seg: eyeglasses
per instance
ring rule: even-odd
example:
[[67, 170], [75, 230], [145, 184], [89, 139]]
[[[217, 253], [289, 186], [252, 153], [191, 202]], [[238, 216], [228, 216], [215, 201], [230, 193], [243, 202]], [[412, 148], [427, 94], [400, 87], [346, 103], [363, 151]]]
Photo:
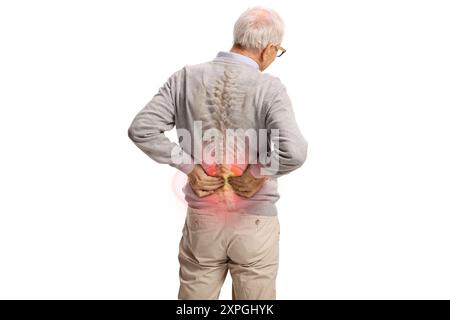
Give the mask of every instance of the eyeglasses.
[[285, 49], [279, 45], [276, 46], [276, 47], [278, 51], [280, 51], [282, 52], [278, 54], [277, 52], [277, 57], [281, 57], [286, 51], [286, 49]]

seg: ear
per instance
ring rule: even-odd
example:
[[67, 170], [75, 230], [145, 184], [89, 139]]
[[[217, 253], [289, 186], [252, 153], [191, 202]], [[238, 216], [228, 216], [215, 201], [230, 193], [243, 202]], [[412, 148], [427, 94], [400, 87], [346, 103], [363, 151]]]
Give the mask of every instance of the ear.
[[272, 45], [270, 42], [262, 51], [261, 54], [261, 58], [263, 61], [269, 58], [270, 53], [270, 49]]
[[264, 50], [263, 53], [265, 56], [265, 58], [269, 58], [271, 56], [271, 52], [272, 48], [275, 48], [276, 50], [276, 46], [273, 43], [269, 43]]

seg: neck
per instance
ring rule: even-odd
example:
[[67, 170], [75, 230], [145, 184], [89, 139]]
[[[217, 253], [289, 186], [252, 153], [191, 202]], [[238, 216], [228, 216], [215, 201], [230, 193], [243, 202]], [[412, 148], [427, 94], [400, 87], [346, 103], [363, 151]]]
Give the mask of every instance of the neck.
[[259, 54], [256, 53], [248, 50], [243, 49], [243, 48], [238, 45], [233, 45], [233, 46], [230, 50], [230, 52], [232, 52], [240, 54], [248, 57], [255, 61], [258, 65], [260, 70], [262, 70], [261, 65], [258, 58]]

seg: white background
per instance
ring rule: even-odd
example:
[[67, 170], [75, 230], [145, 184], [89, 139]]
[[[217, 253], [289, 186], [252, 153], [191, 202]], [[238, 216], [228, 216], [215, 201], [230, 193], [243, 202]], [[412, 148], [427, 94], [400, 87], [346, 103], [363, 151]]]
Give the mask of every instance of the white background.
[[[372, 299], [450, 298], [449, 112], [450, 104], [450, 3], [445, 1], [274, 1], [2, 1], [0, 5], [0, 137], [1, 141], [0, 192], [0, 299], [176, 299], [178, 288], [178, 247], [186, 206], [171, 189], [177, 170], [152, 161], [127, 138], [127, 129], [136, 113], [151, 99], [165, 80], [182, 66], [212, 60], [218, 51], [231, 49], [233, 23], [247, 7], [260, 4], [275, 8], [284, 18], [286, 29], [283, 45], [288, 51], [265, 71], [280, 77], [288, 89], [300, 128], [309, 143], [308, 158], [303, 167], [279, 180], [281, 236], [280, 266], [277, 286], [279, 299]], [[230, 280], [226, 281], [220, 298], [231, 299]]]

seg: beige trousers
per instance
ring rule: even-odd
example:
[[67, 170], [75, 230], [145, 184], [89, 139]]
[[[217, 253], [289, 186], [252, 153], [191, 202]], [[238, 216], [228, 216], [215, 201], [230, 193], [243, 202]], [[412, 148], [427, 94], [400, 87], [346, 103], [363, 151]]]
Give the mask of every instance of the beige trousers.
[[218, 299], [220, 291], [229, 269], [232, 277], [232, 298], [238, 300], [253, 299], [276, 299], [276, 279], [278, 267], [279, 249], [279, 236], [280, 228], [277, 216], [269, 216], [249, 215], [237, 213], [215, 213], [207, 214], [196, 212], [193, 208], [188, 207], [183, 233], [179, 247], [179, 258], [180, 267], [179, 274], [180, 278], [179, 299]]

